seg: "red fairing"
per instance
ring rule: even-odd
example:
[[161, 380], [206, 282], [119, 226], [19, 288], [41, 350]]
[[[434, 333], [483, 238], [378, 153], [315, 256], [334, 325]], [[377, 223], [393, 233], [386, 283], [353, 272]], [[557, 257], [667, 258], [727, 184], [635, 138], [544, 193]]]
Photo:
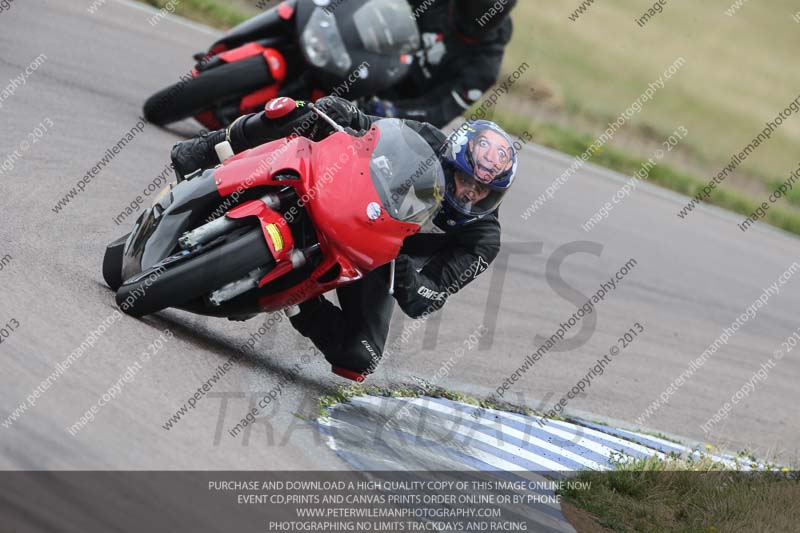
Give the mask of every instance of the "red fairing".
[[277, 49], [271, 48], [267, 48], [262, 53], [268, 65], [273, 76], [278, 83], [284, 82], [286, 76], [287, 66], [285, 58]]
[[[242, 97], [239, 103], [239, 114], [245, 114], [257, 111], [267, 102], [278, 96], [282, 82], [286, 79], [287, 67], [286, 60], [279, 50], [272, 48], [266, 48], [256, 43], [249, 43], [234, 49], [219, 53], [219, 58], [226, 63], [231, 63], [255, 56], [262, 55], [275, 82], [269, 86], [257, 90]], [[220, 129], [222, 126], [214, 111], [205, 111], [196, 115], [195, 119], [208, 129]], [[196, 69], [191, 73], [195, 78], [199, 75]]]
[[314, 89], [312, 92], [311, 99], [312, 102], [315, 102], [320, 99], [327, 95], [324, 91], [318, 89]]
[[254, 200], [236, 207], [227, 213], [226, 217], [235, 219], [253, 216], [258, 218], [267, 243], [274, 259], [278, 262], [290, 259], [294, 244], [293, 236], [286, 222], [280, 214], [272, 210], [262, 200]]
[[240, 103], [240, 112], [244, 114], [256, 111], [260, 108], [267, 102], [278, 96], [280, 87], [285, 78], [287, 69], [285, 58], [278, 50], [271, 48], [264, 48], [257, 45], [261, 49], [261, 53], [273, 77], [277, 81], [273, 84], [243, 97]]
[[289, 20], [293, 17], [294, 13], [294, 8], [287, 2], [282, 2], [278, 7], [278, 14], [281, 18], [285, 20]]
[[227, 47], [223, 44], [219, 44], [217, 45], [211, 49], [207, 55], [209, 57], [219, 54], [227, 50]]
[[232, 63], [250, 57], [261, 54], [268, 49], [256, 43], [248, 43], [244, 45], [231, 50], [220, 53], [219, 56], [225, 63]]
[[227, 213], [226, 217], [235, 219], [253, 216], [258, 218], [268, 246], [272, 255], [276, 262], [276, 266], [260, 280], [258, 286], [261, 287], [291, 271], [293, 267], [291, 260], [292, 252], [294, 248], [294, 238], [286, 221], [279, 213], [272, 210], [262, 200], [254, 200], [236, 207]]
[[[420, 230], [417, 224], [400, 222], [388, 216], [383, 208], [375, 211], [375, 204], [382, 205], [371, 179], [369, 163], [378, 141], [379, 131], [374, 127], [363, 137], [357, 138], [344, 133], [336, 133], [317, 143], [301, 137], [275, 141], [241, 153], [226, 161], [214, 174], [218, 190], [223, 198], [236, 191], [261, 186], [293, 186], [300, 201], [291, 207], [286, 216], [298, 216], [301, 206], [308, 212], [319, 238], [322, 260], [307, 280], [289, 289], [262, 297], [259, 303], [264, 311], [276, 311], [324, 293], [344, 284], [359, 280], [369, 271], [389, 262], [397, 256], [405, 238]], [[259, 217], [263, 224], [266, 206], [260, 202], [245, 204], [242, 213]], [[288, 260], [276, 258], [281, 275], [289, 270]], [[300, 180], [274, 180], [288, 171], [299, 176]], [[339, 274], [318, 281], [329, 270]], [[272, 221], [288, 231], [288, 225]]]
[[243, 97], [240, 103], [240, 113], [245, 114], [256, 111], [264, 105], [264, 103], [270, 101], [278, 95], [279, 91], [279, 86], [275, 83], [274, 85], [258, 90]]
[[209, 130], [217, 130], [222, 128], [221, 124], [212, 111], [205, 111], [194, 116], [194, 118], [202, 125]]

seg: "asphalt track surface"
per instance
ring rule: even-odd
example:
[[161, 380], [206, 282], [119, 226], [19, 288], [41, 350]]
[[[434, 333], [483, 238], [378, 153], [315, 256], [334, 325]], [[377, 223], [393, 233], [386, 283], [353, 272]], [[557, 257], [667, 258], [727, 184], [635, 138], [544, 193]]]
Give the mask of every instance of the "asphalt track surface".
[[[565, 257], [560, 278], [584, 296], [592, 294], [632, 257], [638, 264], [598, 307], [596, 329], [585, 344], [573, 350], [548, 354], [506, 394], [506, 399], [541, 409], [564, 395], [637, 320], [646, 331], [568, 410], [591, 420], [618, 421], [632, 428], [638, 415], [799, 257], [797, 238], [762, 227], [741, 234], [733, 217], [713, 208], [701, 208], [684, 221], [674, 216], [685, 198], [643, 186], [588, 235], [579, 226], [619, 189], [622, 177], [589, 165], [580, 171], [529, 221], [519, 215], [571, 162], [571, 158], [535, 146], [523, 151], [515, 194], [504, 204], [501, 219], [506, 247], [542, 252], [510, 256], [495, 318], [483, 316], [497, 264], [449, 303], [439, 319], [433, 319], [381, 365], [371, 382], [383, 386], [430, 378], [481, 323], [494, 324], [491, 348], [471, 350], [438, 384], [462, 392], [486, 397], [537, 348], [535, 334], [550, 336], [575, 310], [579, 296], [559, 296], [545, 277], [547, 262], [564, 244], [581, 251]], [[193, 53], [205, 49], [213, 38], [207, 29], [169, 19], [153, 27], [146, 22], [153, 12], [109, 0], [92, 16], [87, 11], [88, 1], [28, 0], [0, 14], [0, 80], [3, 86], [43, 52], [47, 59], [0, 109], [0, 155], [10, 154], [46, 118], [54, 125], [1, 178], [0, 255], [13, 258], [0, 271], [2, 324], [14, 319], [21, 325], [0, 346], [0, 393], [3, 421], [115, 308], [113, 295], [103, 284], [100, 267], [105, 244], [128, 231], [129, 224], [115, 225], [112, 219], [164, 169], [172, 143], [197, 131], [197, 125], [187, 121], [168, 131], [149, 125], [57, 215], [51, 208], [138, 120], [143, 99], [189, 70]], [[310, 343], [294, 334], [285, 321], [256, 345], [257, 349], [224, 375], [207, 396], [169, 431], [161, 427], [264, 321], [264, 316], [242, 324], [169, 311], [141, 320], [121, 318], [10, 427], [0, 427], [0, 469], [260, 470], [349, 468], [299, 415], [315, 414], [317, 397], [346, 382], [331, 374], [321, 357], [308, 358]], [[644, 428], [703, 441], [702, 424], [741, 388], [799, 324], [800, 278], [792, 280], [648, 420]], [[798, 351], [787, 355], [714, 432], [713, 439], [731, 449], [747, 448], [798, 458]], [[66, 430], [106, 391], [167, 327], [175, 335], [75, 437]], [[232, 438], [225, 433], [248, 409], [248, 398], [258, 398], [278, 385], [282, 374], [298, 362], [304, 367], [249, 435]], [[408, 323], [397, 311], [392, 329], [395, 338]]]

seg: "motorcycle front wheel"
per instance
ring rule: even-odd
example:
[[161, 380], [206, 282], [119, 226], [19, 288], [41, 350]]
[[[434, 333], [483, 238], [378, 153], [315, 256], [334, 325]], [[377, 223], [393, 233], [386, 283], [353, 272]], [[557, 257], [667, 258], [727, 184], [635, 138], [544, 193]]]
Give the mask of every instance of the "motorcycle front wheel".
[[213, 110], [216, 105], [226, 101], [237, 99], [274, 83], [264, 57], [258, 55], [234, 62], [221, 65], [202, 72], [196, 77], [172, 85], [152, 95], [145, 103], [143, 109], [145, 119], [150, 123], [161, 126], [189, 118], [203, 112]]
[[116, 301], [124, 313], [132, 316], [139, 317], [157, 312], [170, 307], [178, 307], [203, 297], [228, 284], [241, 279], [254, 270], [263, 267], [273, 267], [275, 262], [267, 245], [262, 230], [258, 228], [239, 230], [229, 235], [225, 242], [184, 260], [165, 261], [123, 283], [116, 292]]

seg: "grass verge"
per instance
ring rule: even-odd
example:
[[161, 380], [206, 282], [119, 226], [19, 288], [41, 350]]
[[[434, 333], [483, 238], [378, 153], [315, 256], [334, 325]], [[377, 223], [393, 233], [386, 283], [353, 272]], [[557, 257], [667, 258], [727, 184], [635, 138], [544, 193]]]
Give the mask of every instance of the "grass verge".
[[591, 490], [564, 490], [560, 494], [569, 503], [590, 513], [600, 526], [617, 531], [696, 531], [701, 532], [750, 531], [796, 531], [800, 513], [800, 476], [795, 472], [730, 472], [708, 457], [683, 459], [671, 458], [663, 460], [656, 458], [629, 460], [619, 459], [615, 472], [580, 472], [576, 479], [590, 484]]
[[423, 382], [419, 384], [394, 386], [390, 388], [383, 388], [367, 385], [354, 385], [343, 387], [338, 387], [333, 393], [321, 396], [318, 401], [318, 415], [324, 417], [329, 415], [329, 408], [335, 405], [349, 402], [350, 398], [366, 395], [399, 398], [416, 398], [424, 396], [436, 398], [442, 398], [488, 409], [502, 410], [525, 415], [534, 415], [533, 411], [527, 408], [486, 399], [482, 400], [472, 396], [451, 391]]
[[[585, 152], [595, 139], [587, 135], [549, 123], [536, 123], [524, 117], [508, 115], [498, 110], [493, 119], [513, 134], [520, 135], [527, 130], [537, 143], [573, 156], [579, 156]], [[709, 181], [679, 170], [665, 164], [659, 163], [652, 168], [646, 181], [691, 197], [701, 192]], [[608, 144], [590, 158], [588, 162], [631, 176], [645, 164], [645, 160], [629, 154]], [[756, 210], [760, 203], [735, 190], [717, 188], [709, 199], [708, 203], [733, 211], [747, 217]], [[788, 232], [800, 235], [800, 213], [783, 209], [773, 205], [762, 220]]]
[[177, 2], [166, 0], [140, 0], [159, 9], [173, 5], [174, 13], [219, 29], [228, 29], [251, 17], [239, 7], [215, 0], [181, 0]]

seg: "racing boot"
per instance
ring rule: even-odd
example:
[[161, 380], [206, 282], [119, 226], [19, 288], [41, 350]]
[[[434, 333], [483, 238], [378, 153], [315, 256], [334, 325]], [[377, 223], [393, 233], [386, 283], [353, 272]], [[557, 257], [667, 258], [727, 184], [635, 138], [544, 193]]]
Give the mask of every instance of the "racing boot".
[[[343, 312], [326, 299], [321, 296], [286, 309], [285, 313], [289, 318], [292, 325], [300, 334], [310, 339], [317, 348], [324, 354], [326, 359], [331, 365], [332, 372], [342, 377], [363, 383], [369, 372], [371, 361], [370, 357], [357, 357], [355, 360], [351, 354], [353, 350], [348, 345], [353, 343], [347, 340], [347, 326], [344, 322], [344, 316]], [[359, 345], [354, 348], [359, 352], [364, 349]]]

